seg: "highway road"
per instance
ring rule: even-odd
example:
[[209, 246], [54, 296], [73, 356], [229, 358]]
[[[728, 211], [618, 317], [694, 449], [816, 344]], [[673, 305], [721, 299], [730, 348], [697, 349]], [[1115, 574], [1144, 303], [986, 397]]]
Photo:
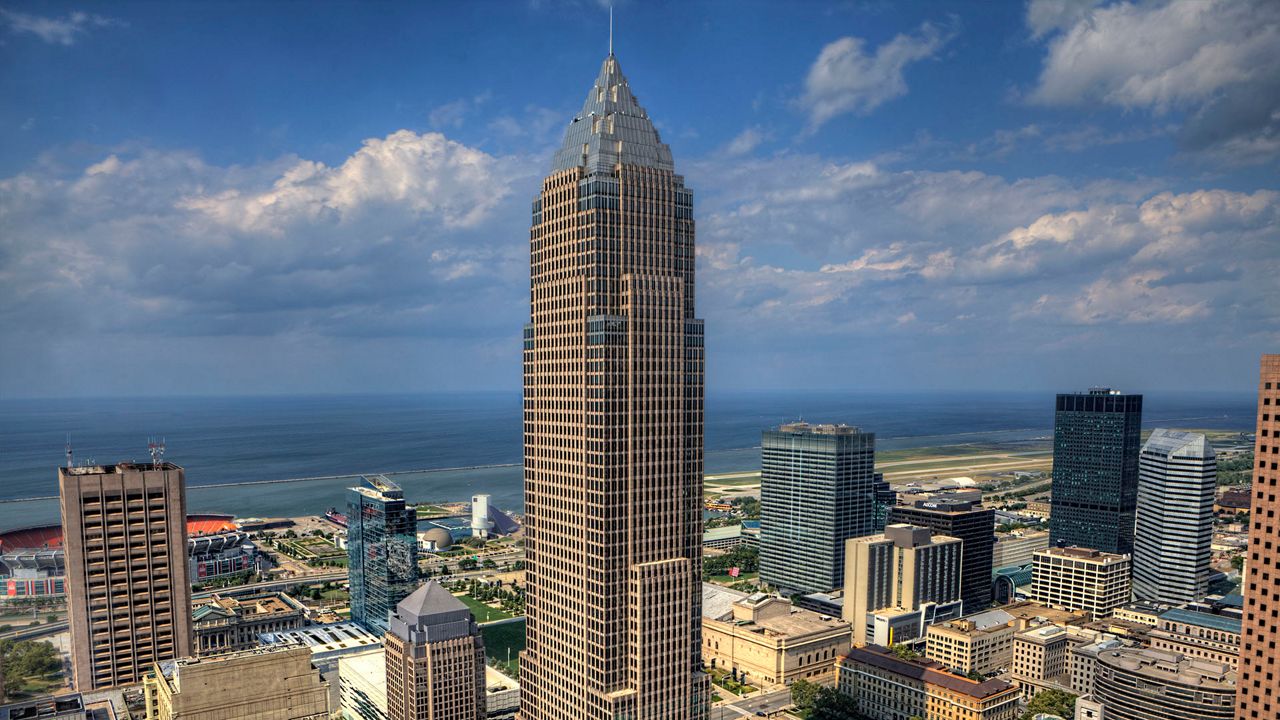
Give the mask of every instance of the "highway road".
[[775, 692], [756, 695], [748, 698], [717, 706], [713, 706], [710, 711], [710, 720], [737, 720], [744, 717], [754, 718], [758, 717], [757, 713], [762, 712], [768, 715], [778, 712], [792, 704], [790, 690], [785, 689]]

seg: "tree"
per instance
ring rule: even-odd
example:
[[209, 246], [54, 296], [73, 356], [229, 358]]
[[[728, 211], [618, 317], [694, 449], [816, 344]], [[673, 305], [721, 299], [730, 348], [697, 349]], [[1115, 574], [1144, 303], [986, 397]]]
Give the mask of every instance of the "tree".
[[866, 716], [859, 712], [855, 700], [831, 688], [820, 687], [817, 693], [812, 710], [809, 716], [809, 720], [868, 720]]
[[806, 680], [801, 679], [794, 681], [791, 685], [791, 698], [794, 705], [798, 708], [803, 710], [812, 708], [816, 700], [821, 686]]
[[1055, 715], [1065, 718], [1070, 718], [1074, 716], [1074, 709], [1077, 696], [1061, 690], [1049, 689], [1037, 693], [1027, 706], [1020, 720], [1030, 720], [1040, 713]]
[[891, 652], [901, 660], [910, 661], [915, 660], [920, 658], [920, 654], [905, 644], [897, 643], [889, 648]]

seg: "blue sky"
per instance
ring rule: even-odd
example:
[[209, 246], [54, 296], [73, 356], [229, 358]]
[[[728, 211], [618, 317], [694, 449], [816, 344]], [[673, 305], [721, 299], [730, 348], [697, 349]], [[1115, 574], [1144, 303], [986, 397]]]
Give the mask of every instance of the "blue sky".
[[[1050, 390], [1109, 384], [1136, 389], [1252, 388], [1258, 353], [1280, 349], [1280, 7], [1246, 0], [1105, 3], [1035, 0], [1028, 3], [617, 3], [615, 49], [635, 92], [656, 122], [697, 197], [700, 314], [707, 319], [711, 389], [807, 387]], [[597, 2], [522, 3], [0, 3], [0, 396], [379, 392], [518, 387], [520, 327], [526, 317], [528, 204], [607, 50], [607, 10]]]

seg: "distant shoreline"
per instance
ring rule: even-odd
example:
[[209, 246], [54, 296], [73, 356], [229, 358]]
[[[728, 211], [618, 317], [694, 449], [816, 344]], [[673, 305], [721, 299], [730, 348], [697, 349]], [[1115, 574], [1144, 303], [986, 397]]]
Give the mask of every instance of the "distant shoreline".
[[[435, 468], [363, 473], [356, 473], [277, 479], [245, 481], [194, 485], [188, 485], [186, 489], [190, 491], [208, 488], [223, 488], [333, 480], [373, 475], [393, 476], [397, 475], [435, 473], [517, 467], [522, 463], [499, 463], [443, 468]], [[58, 500], [60, 496], [38, 496], [21, 498], [0, 499], [0, 503], [13, 503]]]

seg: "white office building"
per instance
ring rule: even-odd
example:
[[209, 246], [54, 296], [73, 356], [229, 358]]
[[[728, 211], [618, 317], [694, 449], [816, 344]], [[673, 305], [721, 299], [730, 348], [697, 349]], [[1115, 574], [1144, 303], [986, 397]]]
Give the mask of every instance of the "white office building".
[[1132, 575], [1134, 599], [1177, 604], [1196, 602], [1207, 594], [1213, 527], [1213, 507], [1216, 485], [1216, 455], [1204, 435], [1156, 428], [1141, 450], [1139, 462], [1140, 473]]

